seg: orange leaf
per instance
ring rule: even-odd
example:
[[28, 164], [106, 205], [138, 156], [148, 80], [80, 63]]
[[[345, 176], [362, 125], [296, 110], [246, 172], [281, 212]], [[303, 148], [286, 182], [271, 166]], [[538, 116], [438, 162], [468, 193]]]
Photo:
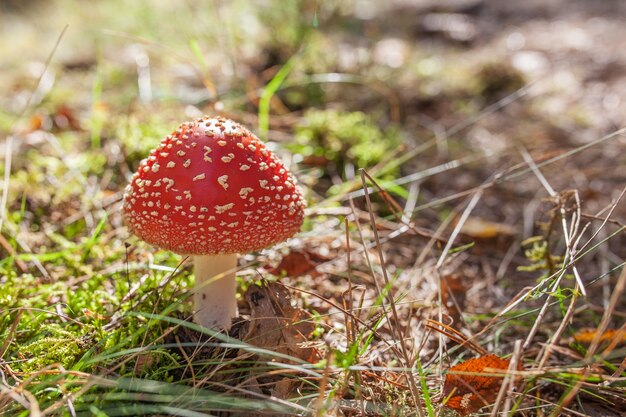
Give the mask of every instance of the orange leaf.
[[[622, 330], [608, 329], [600, 335], [600, 342], [612, 342], [615, 338], [618, 343], [626, 343], [626, 331]], [[574, 338], [577, 342], [585, 344], [591, 344], [597, 334], [597, 330], [582, 330], [577, 332], [574, 336]]]
[[40, 114], [36, 114], [32, 116], [31, 116], [28, 123], [27, 132], [31, 132], [42, 129], [42, 128], [44, 124], [44, 118], [45, 117]]
[[489, 354], [463, 362], [450, 368], [446, 376], [443, 388], [443, 398], [447, 399], [445, 405], [462, 415], [466, 415], [477, 411], [481, 408], [492, 403], [496, 400], [499, 390], [504, 378], [503, 374], [508, 370], [510, 361], [499, 357], [493, 354]]
[[466, 220], [461, 229], [461, 233], [462, 233], [475, 239], [492, 239], [498, 236], [504, 235], [505, 236], [511, 236], [516, 234], [516, 230], [511, 226], [506, 224], [493, 222], [477, 217], [471, 217]]

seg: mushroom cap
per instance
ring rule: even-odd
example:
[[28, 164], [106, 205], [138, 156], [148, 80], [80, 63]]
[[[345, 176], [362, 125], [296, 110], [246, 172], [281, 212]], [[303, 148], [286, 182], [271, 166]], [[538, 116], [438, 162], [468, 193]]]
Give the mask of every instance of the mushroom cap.
[[124, 194], [123, 213], [130, 231], [150, 244], [182, 254], [197, 255], [243, 253], [258, 250], [289, 238], [299, 230], [303, 222], [305, 202], [293, 176], [276, 156], [251, 132], [236, 122], [220, 117], [205, 117], [182, 125], [162, 141], [139, 166]]

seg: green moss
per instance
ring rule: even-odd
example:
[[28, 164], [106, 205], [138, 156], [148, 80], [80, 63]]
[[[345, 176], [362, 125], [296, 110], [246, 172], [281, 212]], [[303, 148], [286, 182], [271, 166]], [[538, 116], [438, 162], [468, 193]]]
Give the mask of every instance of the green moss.
[[139, 165], [139, 161], [147, 157], [150, 151], [156, 147], [163, 137], [173, 131], [177, 126], [160, 118], [144, 120], [132, 116], [124, 120], [118, 120], [116, 124], [116, 129], [114, 135], [123, 145], [125, 149], [126, 161], [133, 168]]
[[18, 355], [22, 360], [18, 367], [24, 372], [34, 372], [48, 366], [55, 365], [60, 365], [65, 368], [71, 368], [87, 346], [83, 336], [79, 336], [71, 332], [65, 330], [57, 325], [48, 325], [46, 328], [47, 335], [31, 343], [22, 346], [17, 350]]
[[345, 112], [334, 110], [311, 110], [306, 112], [303, 123], [296, 128], [295, 137], [295, 144], [289, 146], [290, 150], [306, 157], [317, 156], [333, 162], [339, 169], [348, 163], [365, 168], [370, 167], [381, 161], [389, 152], [401, 144], [400, 136], [395, 128], [382, 129], [373, 121], [371, 117], [361, 112]]

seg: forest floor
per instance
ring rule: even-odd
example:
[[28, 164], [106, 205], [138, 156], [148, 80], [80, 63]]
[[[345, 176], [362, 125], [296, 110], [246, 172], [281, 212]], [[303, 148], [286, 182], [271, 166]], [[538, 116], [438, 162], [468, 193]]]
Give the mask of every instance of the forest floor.
[[[440, 416], [477, 414], [533, 416], [622, 416], [626, 411], [626, 52], [626, 3], [619, 0], [554, 0], [510, 2], [492, 0], [206, 1], [6, 1], [0, 2], [0, 312], [0, 414], [8, 416], [77, 415], [113, 416], [166, 415]], [[182, 122], [218, 113], [250, 127], [293, 170], [309, 204], [302, 232], [282, 244], [239, 258], [238, 316], [229, 334], [216, 334], [193, 323], [191, 259], [152, 247], [130, 234], [121, 216], [122, 193], [142, 159]]]

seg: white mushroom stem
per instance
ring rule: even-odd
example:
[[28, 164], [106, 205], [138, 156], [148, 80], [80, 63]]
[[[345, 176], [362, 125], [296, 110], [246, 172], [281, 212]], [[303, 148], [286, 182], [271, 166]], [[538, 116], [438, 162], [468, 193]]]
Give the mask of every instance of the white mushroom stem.
[[228, 254], [224, 255], [210, 255], [194, 256], [195, 289], [194, 294], [195, 312], [194, 321], [202, 326], [216, 330], [222, 329], [226, 330], [230, 329], [232, 318], [236, 317], [237, 313], [236, 290], [236, 278], [237, 254]]

